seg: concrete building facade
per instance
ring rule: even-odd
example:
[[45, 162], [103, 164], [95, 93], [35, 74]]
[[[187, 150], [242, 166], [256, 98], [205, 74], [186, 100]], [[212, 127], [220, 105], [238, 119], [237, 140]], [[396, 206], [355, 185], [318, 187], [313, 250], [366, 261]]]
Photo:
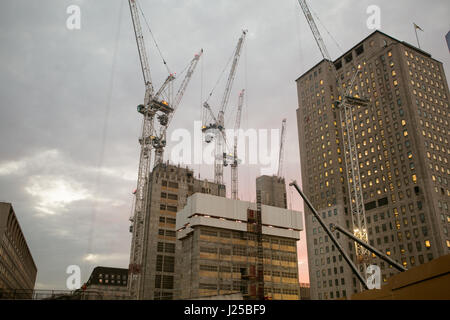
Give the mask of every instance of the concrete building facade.
[[286, 190], [285, 179], [281, 177], [264, 175], [256, 178], [256, 190], [261, 190], [261, 196], [262, 204], [282, 208], [287, 208], [287, 199]]
[[0, 291], [22, 290], [30, 293], [30, 298], [35, 285], [37, 269], [23, 233], [11, 203], [0, 202]]
[[[180, 276], [178, 299], [188, 299], [242, 293], [245, 300], [256, 294], [257, 242], [255, 224], [255, 218], [257, 206], [253, 203], [198, 193], [188, 198], [187, 205], [177, 213], [177, 238], [181, 244], [181, 249], [177, 261], [177, 272]], [[296, 241], [301, 237], [299, 231], [303, 230], [301, 213], [285, 209], [262, 205], [262, 240], [264, 268], [264, 295], [271, 299], [299, 300], [298, 262]]]
[[[149, 184], [149, 203], [147, 211], [147, 230], [144, 231], [147, 242], [143, 249], [146, 258], [139, 277], [143, 277], [143, 298], [152, 300], [173, 299], [177, 276], [175, 272], [175, 260], [177, 248], [176, 237], [176, 213], [184, 207], [189, 196], [197, 192], [216, 195], [224, 197], [226, 193], [225, 186], [202, 180], [196, 179], [192, 170], [164, 163], [155, 167], [150, 175]], [[136, 241], [133, 233], [132, 241]]]
[[[303, 190], [327, 223], [335, 223], [351, 231], [352, 227], [349, 204], [349, 193], [345, 165], [340, 113], [335, 104], [338, 98], [336, 74], [344, 89], [349, 89], [350, 95], [368, 98], [370, 102], [368, 107], [353, 107], [353, 120], [368, 231], [369, 242], [408, 268], [425, 263], [450, 252], [450, 238], [448, 234], [450, 193], [449, 180], [450, 171], [449, 120], [449, 91], [442, 63], [434, 59], [428, 53], [377, 30], [333, 62], [336, 70], [326, 61], [322, 61], [297, 79], [298, 103], [297, 116]], [[309, 267], [312, 299], [333, 299], [347, 297], [359, 291], [360, 287], [351, 271], [307, 208], [305, 217], [307, 238]], [[397, 271], [378, 259], [374, 257], [370, 263], [380, 266], [384, 283]], [[353, 242], [337, 233], [339, 241], [355, 262], [355, 247]], [[352, 86], [351, 81], [358, 67], [361, 71]]]

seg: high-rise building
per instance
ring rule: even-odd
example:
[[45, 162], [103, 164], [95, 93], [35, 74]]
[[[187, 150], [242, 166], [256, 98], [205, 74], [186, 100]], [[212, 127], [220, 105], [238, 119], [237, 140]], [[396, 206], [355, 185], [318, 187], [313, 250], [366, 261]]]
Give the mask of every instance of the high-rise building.
[[265, 205], [278, 207], [283, 208], [287, 208], [286, 187], [285, 183], [285, 179], [277, 176], [270, 176], [265, 175], [257, 177], [256, 182], [256, 190], [261, 190], [261, 202]]
[[[297, 115], [303, 190], [324, 219], [326, 224], [335, 223], [351, 231], [353, 227], [350, 213], [349, 194], [345, 163], [342, 125], [339, 111], [335, 103], [338, 98], [337, 83], [341, 83], [342, 89], [347, 89], [350, 95], [369, 98], [368, 107], [354, 106], [352, 120], [355, 131], [357, 157], [360, 174], [369, 242], [408, 268], [416, 266], [450, 253], [450, 238], [448, 234], [450, 193], [449, 180], [450, 169], [449, 120], [449, 90], [442, 63], [436, 60], [429, 54], [405, 42], [397, 40], [379, 31], [375, 31], [333, 62], [321, 61], [297, 79], [298, 103]], [[307, 208], [305, 214], [311, 293], [311, 299], [333, 299], [351, 295], [360, 290], [360, 285], [348, 266]], [[376, 257], [369, 263], [378, 265], [381, 269], [383, 283], [397, 271]], [[355, 244], [340, 233], [337, 239], [355, 262]], [[352, 79], [359, 68], [360, 72], [352, 84]]]
[[31, 298], [35, 284], [37, 269], [23, 233], [18, 221], [12, 205], [9, 203], [0, 202], [0, 295], [6, 295], [15, 290], [17, 296], [24, 298], [28, 296]]
[[[225, 186], [203, 180], [195, 179], [193, 170], [163, 163], [156, 166], [150, 174], [148, 197], [147, 221], [144, 239], [148, 239], [143, 248], [145, 260], [138, 275], [143, 282], [142, 295], [143, 299], [173, 299], [176, 279], [175, 268], [175, 260], [177, 247], [175, 226], [176, 222], [176, 213], [185, 206], [187, 197], [197, 192], [211, 194], [224, 197], [226, 193]], [[132, 241], [135, 241], [135, 234], [133, 233]]]
[[[253, 203], [198, 193], [189, 197], [186, 206], [177, 213], [177, 238], [181, 244], [181, 249], [177, 259], [177, 272], [180, 276], [179, 287], [177, 291], [180, 299], [187, 299], [226, 295], [241, 292], [244, 298], [255, 297], [257, 288], [257, 253], [258, 245], [255, 225], [257, 205]], [[262, 235], [264, 290], [265, 297], [272, 299], [299, 300], [298, 262], [296, 241], [301, 237], [299, 232], [303, 229], [302, 222], [302, 217], [300, 212], [270, 206], [262, 205], [261, 209], [262, 217]]]

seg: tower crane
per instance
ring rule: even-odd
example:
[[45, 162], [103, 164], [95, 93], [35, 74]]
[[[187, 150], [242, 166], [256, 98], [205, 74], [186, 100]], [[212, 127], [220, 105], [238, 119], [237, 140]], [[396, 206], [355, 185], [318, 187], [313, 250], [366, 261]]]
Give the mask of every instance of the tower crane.
[[[342, 130], [346, 168], [346, 173], [349, 191], [353, 233], [356, 237], [366, 243], [368, 243], [368, 237], [360, 174], [359, 169], [352, 112], [353, 106], [366, 106], [369, 100], [355, 97], [349, 95], [349, 90], [353, 87], [353, 83], [349, 86], [345, 92], [341, 92], [342, 88], [339, 77], [337, 75], [337, 71], [331, 59], [322, 37], [312, 16], [308, 6], [305, 0], [298, 0], [299, 3], [309, 25], [323, 58], [329, 65], [335, 76], [339, 96], [340, 100], [335, 103], [340, 111], [340, 116], [343, 123]], [[359, 243], [355, 242], [356, 255], [358, 262], [362, 264], [364, 268], [366, 263], [370, 257], [368, 250]], [[357, 75], [360, 72], [359, 67], [353, 78], [352, 82], [355, 80]]]
[[234, 130], [234, 141], [232, 158], [232, 162], [230, 166], [231, 168], [231, 193], [232, 199], [238, 199], [238, 168], [239, 160], [237, 156], [238, 132], [240, 127], [242, 108], [244, 98], [245, 90], [243, 89], [239, 94], [237, 111]]
[[165, 132], [175, 110], [179, 103], [189, 81], [199, 56], [194, 57], [193, 61], [184, 81], [178, 93], [174, 105], [171, 102], [172, 83], [176, 76], [171, 72], [156, 93], [151, 79], [150, 68], [139, 16], [137, 0], [128, 0], [139, 56], [145, 88], [144, 103], [137, 106], [137, 111], [143, 115], [143, 122], [141, 135], [139, 141], [141, 147], [138, 173], [137, 186], [135, 193], [135, 203], [133, 212], [130, 218], [131, 223], [130, 230], [132, 237], [129, 270], [130, 278], [129, 276], [128, 287], [131, 297], [135, 299], [142, 299], [144, 289], [145, 261], [147, 260], [145, 246], [148, 242], [148, 232], [150, 220], [148, 216], [149, 198], [148, 200], [149, 179], [151, 167], [151, 157], [153, 149], [161, 154], [165, 144]]
[[[207, 134], [205, 137], [205, 142], [210, 143], [213, 138], [209, 133], [214, 132], [215, 147], [214, 168], [214, 182], [218, 184], [223, 184], [223, 171], [224, 157], [226, 157], [226, 142], [224, 122], [224, 116], [228, 103], [240, 56], [241, 51], [247, 30], [243, 30], [241, 36], [238, 41], [236, 48], [234, 52], [232, 64], [222, 99], [217, 117], [213, 113], [210, 106], [206, 100], [203, 105], [207, 111], [205, 119], [203, 121], [202, 131]], [[208, 115], [211, 122], [207, 125], [207, 119]]]
[[281, 178], [282, 177], [282, 173], [284, 157], [284, 149], [286, 130], [286, 119], [283, 119], [282, 121], [282, 125], [280, 141], [279, 160], [278, 162], [279, 164], [278, 168], [277, 177]]

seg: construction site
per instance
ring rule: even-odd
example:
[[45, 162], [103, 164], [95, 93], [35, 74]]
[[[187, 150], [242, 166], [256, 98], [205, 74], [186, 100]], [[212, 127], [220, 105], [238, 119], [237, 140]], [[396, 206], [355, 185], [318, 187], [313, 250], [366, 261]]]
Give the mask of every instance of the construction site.
[[[128, 269], [97, 265], [81, 288], [70, 292], [43, 291], [40, 296], [29, 287], [19, 290], [0, 287], [0, 299], [125, 300], [383, 300], [450, 299], [450, 238], [448, 234], [450, 194], [448, 179], [450, 175], [449, 154], [449, 90], [442, 63], [420, 48], [376, 30], [334, 60], [316, 23], [318, 17], [304, 0], [296, 2], [297, 13], [306, 19], [311, 46], [315, 43], [320, 54], [320, 61], [294, 79], [297, 91], [296, 120], [288, 119], [280, 112], [276, 150], [276, 173], [259, 175], [243, 187], [242, 166], [249, 166], [242, 157], [239, 132], [243, 129], [243, 114], [248, 106], [248, 87], [237, 87], [235, 80], [242, 61], [251, 29], [236, 30], [236, 39], [223, 39], [232, 53], [221, 73], [207, 82], [211, 90], [201, 103], [201, 144], [213, 152], [211, 179], [201, 177], [199, 169], [170, 161], [168, 133], [176, 116], [196, 118], [183, 109], [183, 98], [208, 51], [199, 47], [179, 74], [171, 71], [139, 1], [127, 0], [141, 74], [132, 75], [142, 80], [142, 102], [133, 110], [141, 119], [140, 134], [136, 137], [140, 154], [128, 228], [131, 238]], [[299, 183], [290, 175], [285, 174], [286, 152], [294, 143], [299, 145], [300, 161], [294, 159], [302, 177]], [[300, 255], [307, 256], [309, 285], [304, 285], [299, 270]], [[295, 121], [299, 140], [287, 141], [287, 128]], [[152, 72], [156, 66], [167, 71], [165, 78], [153, 80]], [[148, 42], [152, 42], [159, 61], [149, 60]], [[306, 252], [300, 252], [299, 240], [306, 242]], [[303, 204], [294, 211], [293, 200]]]
[[[249, 218], [243, 209], [244, 216], [239, 218], [231, 211], [221, 213], [210, 210], [193, 212], [183, 218], [189, 220], [193, 214], [201, 214], [205, 217], [215, 217], [216, 221], [233, 219], [241, 228], [211, 224], [212, 229], [199, 227], [186, 241], [176, 236], [190, 223], [186, 220], [181, 226], [178, 222], [185, 206], [189, 206], [199, 193], [214, 195], [210, 200], [212, 207], [218, 209], [227, 196], [223, 177], [225, 168], [229, 163], [231, 170], [231, 199], [235, 205], [227, 204], [230, 209], [239, 203], [238, 196], [238, 138], [235, 134], [231, 151], [225, 133], [225, 116], [247, 31], [243, 30], [235, 48], [219, 109], [216, 115], [209, 103], [212, 92], [204, 103], [202, 132], [206, 143], [214, 143], [214, 182], [197, 180], [192, 170], [167, 163], [163, 161], [167, 130], [204, 50], [196, 54], [189, 66], [184, 79], [173, 100], [171, 98], [173, 74], [169, 74], [159, 90], [155, 91], [150, 76], [150, 69], [140, 19], [142, 12], [136, 1], [130, 0], [129, 3], [145, 87], [144, 103], [136, 108], [143, 116], [143, 127], [140, 139], [141, 150], [137, 188], [135, 194], [136, 199], [133, 214], [130, 218], [132, 237], [128, 285], [131, 299], [157, 299], [198, 298], [216, 295], [239, 293], [249, 299], [263, 299], [271, 296], [299, 299], [296, 239], [300, 236], [294, 234], [272, 240], [275, 248], [280, 247], [279, 241], [288, 243], [291, 248], [287, 250], [295, 255], [283, 257], [270, 253], [270, 238], [263, 238], [263, 228], [281, 227], [292, 231], [294, 227], [278, 221], [275, 226], [268, 225], [269, 215], [262, 219], [262, 198], [281, 197], [276, 203], [286, 209], [286, 188], [282, 176], [275, 177], [283, 183], [273, 194], [273, 186], [259, 185], [257, 203], [252, 207], [250, 203], [246, 204]], [[264, 290], [265, 279], [272, 276], [271, 268], [264, 270], [265, 257], [269, 259], [276, 258], [281, 269], [272, 271], [280, 285], [288, 280], [294, 286]], [[245, 88], [239, 92], [234, 131], [239, 131], [245, 92]], [[285, 120], [283, 120], [279, 160], [279, 173], [282, 167]], [[219, 241], [222, 245], [207, 240], [219, 235], [230, 240]], [[198, 281], [194, 284], [182, 278], [185, 271]], [[224, 273], [228, 281], [217, 282], [213, 275]], [[217, 265], [224, 254], [229, 256], [227, 265]], [[207, 273], [210, 277], [205, 283], [197, 279]], [[267, 247], [268, 253], [263, 251], [263, 241]], [[201, 246], [202, 241], [211, 242], [206, 246]], [[300, 225], [295, 226], [297, 232], [301, 230]], [[184, 291], [191, 287], [189, 295]], [[177, 273], [177, 264], [181, 265]], [[249, 248], [249, 240], [253, 248]]]
[[[301, 213], [287, 209], [286, 186], [282, 172], [286, 119], [282, 123], [277, 175], [259, 177], [256, 181], [256, 203], [246, 203], [238, 200], [238, 139], [236, 133], [231, 148], [225, 134], [225, 116], [247, 31], [243, 30], [234, 51], [223, 95], [217, 112], [213, 111], [208, 98], [203, 104], [202, 130], [206, 143], [214, 143], [214, 182], [195, 180], [193, 172], [163, 162], [167, 129], [199, 60], [203, 51], [195, 55], [173, 102], [166, 93], [174, 77], [170, 74], [156, 94], [150, 78], [150, 72], [136, 1], [129, 0], [131, 13], [145, 85], [144, 103], [137, 109], [144, 117], [142, 135], [140, 139], [141, 153], [135, 205], [130, 230], [133, 234], [129, 272], [129, 291], [132, 299], [191, 299], [239, 293], [246, 299], [300, 299], [299, 292], [296, 241], [300, 239], [298, 233], [303, 229]], [[333, 244], [332, 249], [338, 251], [339, 261], [343, 259], [352, 272], [342, 279], [341, 284], [353, 282], [353, 289], [333, 292], [316, 298], [338, 298], [369, 289], [366, 278], [367, 270], [375, 257], [402, 272], [407, 270], [405, 260], [401, 264], [390, 257], [390, 250], [377, 250], [373, 240], [369, 242], [369, 230], [365, 211], [370, 208], [363, 194], [359, 146], [355, 115], [360, 110], [371, 108], [370, 89], [365, 93], [358, 90], [363, 74], [367, 74], [365, 60], [359, 59], [354, 63], [348, 53], [344, 60], [352, 65], [346, 79], [339, 74], [340, 64], [332, 60], [306, 1], [298, 1], [323, 58], [321, 71], [329, 80], [322, 79], [320, 85], [330, 80], [331, 109], [334, 119], [339, 112], [340, 131], [334, 120], [336, 138], [338, 155], [343, 154], [344, 162], [339, 155], [340, 174], [343, 184], [345, 207], [336, 209], [349, 217], [346, 228], [333, 224], [327, 226], [315, 208], [322, 209], [320, 201], [313, 205], [295, 182], [291, 183], [307, 205], [309, 214], [320, 222], [321, 227]], [[223, 176], [228, 163], [231, 168], [231, 202], [228, 202]], [[239, 130], [245, 89], [239, 93], [234, 130]], [[280, 213], [281, 220], [275, 218], [275, 213], [268, 214], [261, 208], [283, 208], [287, 213]], [[348, 237], [350, 252], [342, 247], [347, 245], [342, 239], [338, 241], [339, 233]], [[358, 56], [365, 48], [361, 44], [356, 50]], [[302, 165], [306, 162], [305, 154], [301, 147]], [[282, 231], [273, 233], [276, 228], [290, 231], [289, 235]], [[328, 209], [339, 203], [327, 201]], [[314, 248], [310, 243], [308, 247], [310, 257]], [[308, 124], [299, 123], [299, 129]], [[308, 186], [306, 193], [315, 188]], [[386, 49], [390, 45], [384, 40]], [[420, 187], [415, 187], [417, 195]], [[201, 192], [210, 196], [200, 196]]]

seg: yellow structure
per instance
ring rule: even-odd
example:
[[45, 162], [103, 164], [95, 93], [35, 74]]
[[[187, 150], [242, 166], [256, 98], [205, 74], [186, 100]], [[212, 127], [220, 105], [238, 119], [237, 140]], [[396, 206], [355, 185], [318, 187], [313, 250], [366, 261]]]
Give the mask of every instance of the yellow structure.
[[361, 293], [355, 294], [351, 297], [351, 300], [450, 300], [450, 255], [445, 255], [430, 262], [397, 274], [388, 279], [387, 284], [380, 289], [367, 290]]

